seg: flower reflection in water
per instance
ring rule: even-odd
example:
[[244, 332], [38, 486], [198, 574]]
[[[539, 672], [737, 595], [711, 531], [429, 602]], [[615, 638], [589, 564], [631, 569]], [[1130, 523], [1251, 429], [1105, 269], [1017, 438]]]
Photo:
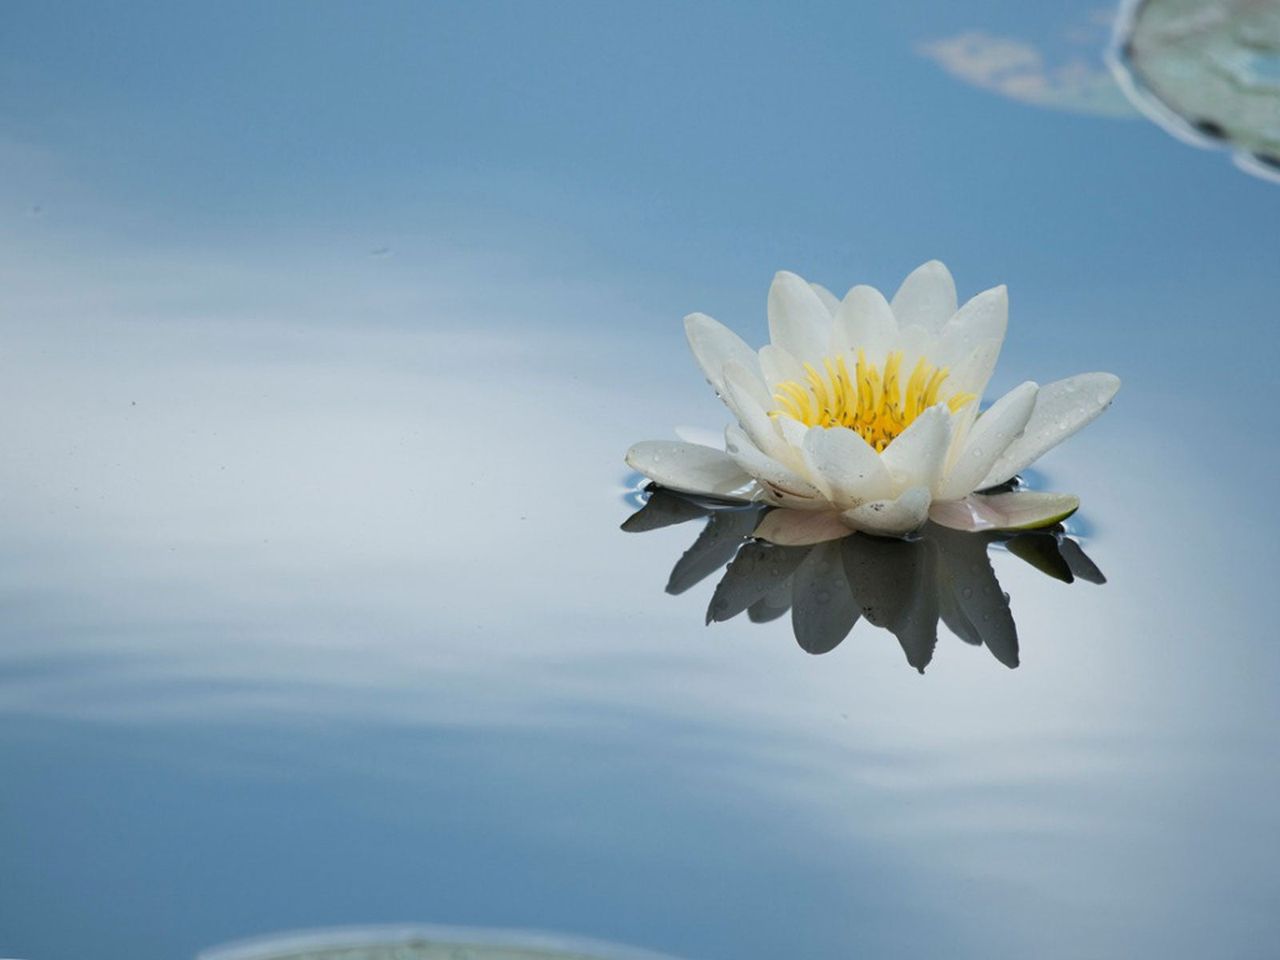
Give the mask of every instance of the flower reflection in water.
[[790, 612], [794, 635], [801, 648], [812, 655], [831, 651], [849, 634], [860, 619], [895, 635], [909, 664], [922, 673], [932, 658], [940, 623], [970, 645], [985, 645], [995, 658], [1011, 669], [1019, 664], [1019, 644], [1008, 595], [1002, 591], [987, 552], [995, 543], [1047, 575], [1069, 583], [1077, 579], [1101, 585], [1106, 579], [1080, 546], [1059, 527], [1014, 534], [958, 532], [930, 523], [911, 541], [859, 535], [809, 546], [782, 546], [751, 538], [766, 508], [721, 502], [687, 495], [650, 485], [646, 503], [622, 524], [623, 531], [643, 532], [697, 519], [707, 519], [702, 532], [674, 566], [666, 588], [670, 594], [679, 594], [724, 568], [707, 611], [707, 622], [724, 621], [744, 613], [754, 622], [768, 622]]

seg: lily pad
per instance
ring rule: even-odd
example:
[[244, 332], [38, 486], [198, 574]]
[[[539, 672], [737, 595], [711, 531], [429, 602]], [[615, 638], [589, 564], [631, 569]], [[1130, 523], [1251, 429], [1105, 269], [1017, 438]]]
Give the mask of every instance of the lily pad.
[[620, 946], [547, 934], [436, 927], [396, 927], [392, 928], [356, 928], [283, 935], [222, 946], [201, 953], [196, 960], [673, 960], [668, 957]]
[[1111, 60], [1117, 79], [1138, 108], [1179, 138], [1200, 145], [1230, 148], [1242, 169], [1280, 181], [1280, 5], [1254, 0], [1137, 0], [1127, 6], [1118, 20]]

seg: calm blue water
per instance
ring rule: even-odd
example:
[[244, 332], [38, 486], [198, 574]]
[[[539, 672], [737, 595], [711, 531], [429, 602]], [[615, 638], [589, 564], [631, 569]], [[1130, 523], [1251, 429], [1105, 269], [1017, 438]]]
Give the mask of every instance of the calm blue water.
[[[1046, 110], [965, 85], [916, 52], [916, 44], [975, 28], [1073, 52], [1068, 30], [1092, 28], [1084, 5], [1053, 15], [996, 3], [923, 6], [911, 15], [873, 8], [508, 6], [220, 8], [205, 12], [8, 6], [0, 36], [0, 528], [0, 956], [45, 960], [171, 960], [244, 937], [317, 927], [408, 922], [550, 930], [701, 960], [801, 957], [1267, 957], [1276, 939], [1280, 711], [1271, 479], [1280, 467], [1273, 400], [1280, 281], [1274, 236], [1280, 192], [1143, 122]], [[682, 424], [719, 428], [724, 417], [686, 353], [679, 317], [703, 309], [761, 342], [768, 278], [784, 266], [840, 289], [859, 281], [891, 288], [918, 261], [947, 259], [964, 295], [1008, 281], [1012, 330], [992, 391], [1090, 369], [1115, 370], [1126, 384], [1109, 414], [1040, 464], [1035, 484], [1082, 496], [1068, 531], [1108, 581], [1062, 583], [996, 544], [990, 563], [1018, 626], [1018, 666], [943, 629], [923, 675], [892, 634], [866, 621], [821, 657], [800, 650], [788, 618], [703, 624], [720, 570], [673, 596], [664, 587], [704, 519], [634, 534], [618, 529], [637, 506], [624, 449]]]

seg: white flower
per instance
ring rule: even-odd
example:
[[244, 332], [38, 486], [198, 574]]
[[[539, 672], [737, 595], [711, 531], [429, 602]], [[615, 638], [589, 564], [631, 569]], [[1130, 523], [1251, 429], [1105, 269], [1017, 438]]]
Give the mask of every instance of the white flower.
[[1075, 495], [1024, 491], [977, 493], [1002, 484], [1106, 410], [1119, 387], [1119, 378], [1107, 373], [1082, 374], [1044, 386], [1025, 381], [979, 414], [979, 403], [994, 368], [1006, 332], [1008, 304], [1004, 285], [982, 292], [957, 309], [955, 284], [944, 264], [932, 260], [910, 273], [890, 303], [872, 286], [854, 286], [841, 302], [825, 289], [788, 272], [777, 273], [767, 297], [771, 343], [757, 352], [726, 327], [704, 314], [689, 315], [684, 321], [691, 348], [705, 375], [736, 419], [725, 431], [725, 449], [674, 441], [643, 441], [627, 451], [627, 464], [662, 486], [689, 493], [774, 504], [755, 534], [777, 543], [802, 544], [834, 539], [854, 531], [893, 536], [907, 535], [929, 520], [958, 530], [1029, 529], [1065, 519], [1079, 506]]

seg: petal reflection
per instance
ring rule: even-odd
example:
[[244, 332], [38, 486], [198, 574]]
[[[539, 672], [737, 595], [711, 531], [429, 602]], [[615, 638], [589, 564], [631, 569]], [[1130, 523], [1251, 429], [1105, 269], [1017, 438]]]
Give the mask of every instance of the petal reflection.
[[859, 606], [851, 591], [842, 560], [843, 540], [814, 545], [796, 570], [793, 579], [792, 624], [795, 637], [801, 648], [811, 654], [826, 653], [833, 649], [849, 634], [860, 615]]
[[809, 552], [808, 548], [780, 546], [763, 541], [749, 540], [741, 546], [716, 588], [707, 612], [707, 623], [728, 620], [764, 599], [772, 592], [780, 589], [787, 599], [782, 611], [790, 604], [790, 578]]
[[677, 595], [684, 592], [727, 564], [754, 529], [758, 512], [754, 510], [720, 510], [712, 513], [709, 521], [695, 542], [680, 559], [672, 570], [666, 589], [669, 594]]
[[706, 623], [723, 622], [746, 612], [751, 622], [764, 623], [791, 613], [792, 632], [800, 648], [811, 654], [829, 653], [851, 633], [859, 619], [894, 635], [910, 665], [922, 673], [934, 657], [940, 621], [949, 632], [970, 645], [985, 646], [998, 661], [1011, 669], [1019, 665], [1019, 640], [1009, 598], [1002, 588], [988, 553], [992, 545], [1003, 545], [1009, 553], [1050, 577], [1068, 584], [1080, 580], [1101, 585], [1106, 579], [1078, 543], [1059, 528], [1024, 533], [964, 532], [929, 523], [914, 540], [880, 538], [859, 533], [837, 540], [805, 546], [782, 546], [752, 537], [763, 517], [775, 511], [759, 505], [728, 505], [652, 487], [646, 504], [622, 525], [627, 532], [642, 532], [705, 517], [707, 525], [671, 571], [667, 592], [682, 593], [718, 570], [724, 569], [707, 609]]
[[845, 570], [864, 617], [873, 625], [886, 629], [897, 637], [909, 664], [922, 672], [932, 658], [937, 639], [938, 601], [934, 583], [933, 548], [928, 540], [907, 541], [860, 536], [849, 538], [844, 556]]
[[945, 620], [948, 628], [958, 635], [979, 640], [1005, 666], [1012, 668], [1018, 666], [1018, 638], [1007, 595], [1002, 590], [990, 561], [987, 548], [991, 538], [942, 529], [938, 529], [931, 538], [938, 551], [938, 594], [947, 600], [946, 608], [956, 620]]
[[708, 516], [711, 511], [705, 506], [690, 498], [661, 489], [652, 492], [645, 504], [622, 524], [621, 529], [627, 532], [646, 532]]

